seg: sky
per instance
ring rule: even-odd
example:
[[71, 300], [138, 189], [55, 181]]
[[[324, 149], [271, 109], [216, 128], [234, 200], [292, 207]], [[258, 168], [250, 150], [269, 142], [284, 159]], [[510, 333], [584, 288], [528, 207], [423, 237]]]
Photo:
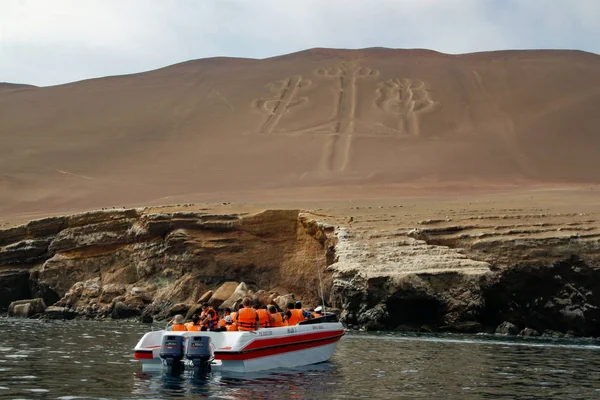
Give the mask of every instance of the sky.
[[425, 48], [451, 54], [508, 49], [577, 49], [600, 54], [600, 0], [0, 0], [0, 81], [47, 86], [104, 76], [146, 71], [189, 60], [217, 56], [264, 58], [316, 47], [349, 48], [379, 47], [400, 48]]

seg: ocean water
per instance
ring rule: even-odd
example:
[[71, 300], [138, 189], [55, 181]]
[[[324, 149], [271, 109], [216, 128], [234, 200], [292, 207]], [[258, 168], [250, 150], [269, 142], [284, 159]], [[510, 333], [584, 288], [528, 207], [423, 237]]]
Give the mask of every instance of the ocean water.
[[576, 339], [509, 338], [493, 336], [455, 335], [417, 335], [393, 333], [348, 333], [340, 342], [332, 360], [325, 363], [294, 369], [268, 371], [247, 375], [213, 373], [206, 376], [157, 374], [142, 373], [140, 364], [132, 357], [132, 350], [142, 333], [159, 328], [131, 321], [59, 321], [49, 322], [0, 318], [0, 399], [166, 399], [170, 398], [261, 399], [353, 399], [366, 398], [389, 399], [501, 399], [573, 399], [600, 398], [600, 341]]

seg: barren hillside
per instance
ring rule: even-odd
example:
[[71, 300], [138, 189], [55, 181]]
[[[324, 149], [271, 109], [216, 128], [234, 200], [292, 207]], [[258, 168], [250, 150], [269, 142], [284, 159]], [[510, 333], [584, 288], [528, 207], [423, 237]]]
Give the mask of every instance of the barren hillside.
[[0, 85], [0, 217], [27, 212], [46, 213], [115, 206], [169, 203], [170, 199], [193, 201], [248, 196], [268, 202], [272, 196], [318, 198], [322, 187], [345, 193], [359, 187], [365, 197], [378, 197], [375, 188], [413, 186], [455, 185], [465, 187], [567, 183], [598, 183], [600, 167], [600, 56], [576, 51], [508, 51], [451, 56], [430, 51], [378, 49], [354, 50], [315, 49], [264, 60], [217, 58], [192, 61], [145, 73], [104, 78], [45, 88]]

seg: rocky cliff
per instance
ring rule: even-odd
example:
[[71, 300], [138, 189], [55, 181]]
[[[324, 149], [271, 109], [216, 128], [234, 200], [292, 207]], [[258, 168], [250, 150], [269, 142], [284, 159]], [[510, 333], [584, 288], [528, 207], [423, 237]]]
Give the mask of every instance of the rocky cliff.
[[[442, 330], [464, 332], [492, 331], [505, 320], [528, 332], [545, 332], [554, 335], [558, 332], [587, 336], [600, 336], [600, 226], [597, 214], [543, 212], [539, 209], [504, 209], [493, 215], [487, 210], [448, 209], [433, 218], [418, 220], [419, 215], [381, 213], [375, 217], [370, 210], [356, 211], [357, 216], [346, 222], [340, 221], [342, 228], [337, 231], [336, 262], [328, 268], [333, 273], [332, 303], [343, 309], [342, 320], [349, 326], [371, 329]], [[401, 209], [387, 211], [401, 214]]]
[[204, 294], [218, 299], [220, 305], [244, 281], [248, 290], [304, 299], [308, 305], [319, 303], [319, 280], [317, 269], [321, 271], [327, 305], [341, 310], [341, 319], [349, 328], [474, 332], [491, 331], [505, 321], [529, 334], [536, 333], [600, 336], [600, 226], [597, 213], [560, 213], [524, 208], [490, 210], [453, 208], [418, 213], [394, 204], [379, 210], [355, 207], [351, 218], [316, 211], [272, 210], [253, 214], [217, 213], [192, 207], [106, 210], [38, 220], [0, 231], [0, 306], [6, 308], [12, 300], [37, 297], [78, 315], [108, 316], [121, 306], [121, 315], [167, 315], [171, 309], [181, 313], [190, 310]]
[[6, 308], [12, 301], [27, 298], [42, 298], [46, 304], [60, 306], [85, 316], [105, 316], [114, 313], [116, 303], [125, 308], [124, 314], [136, 315], [136, 311], [163, 315], [175, 305], [182, 304], [185, 312], [210, 289], [216, 289], [226, 282], [242, 281], [250, 291], [271, 290], [274, 295], [291, 294], [309, 301], [316, 301], [319, 286], [316, 268], [324, 269], [326, 262], [325, 241], [326, 227], [306, 218], [296, 210], [272, 210], [253, 215], [225, 214], [216, 215], [196, 210], [169, 212], [167, 208], [156, 212], [145, 209], [105, 210], [38, 220], [23, 225], [0, 231], [0, 307]]

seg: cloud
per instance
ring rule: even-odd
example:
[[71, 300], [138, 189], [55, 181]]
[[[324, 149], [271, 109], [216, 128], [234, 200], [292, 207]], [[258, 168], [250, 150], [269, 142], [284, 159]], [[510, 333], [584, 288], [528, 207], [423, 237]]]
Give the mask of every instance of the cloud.
[[358, 48], [365, 47], [426, 48], [449, 53], [456, 53], [515, 48], [573, 48], [600, 53], [600, 45], [595, 38], [600, 37], [600, 24], [596, 21], [600, 11], [600, 2], [596, 0], [297, 0], [290, 1], [272, 0], [186, 0], [172, 1], [150, 0], [2, 0], [0, 8], [0, 80], [45, 85], [57, 84], [94, 77], [143, 71], [187, 60], [221, 55], [262, 58], [315, 47]]

